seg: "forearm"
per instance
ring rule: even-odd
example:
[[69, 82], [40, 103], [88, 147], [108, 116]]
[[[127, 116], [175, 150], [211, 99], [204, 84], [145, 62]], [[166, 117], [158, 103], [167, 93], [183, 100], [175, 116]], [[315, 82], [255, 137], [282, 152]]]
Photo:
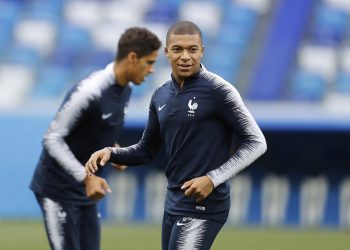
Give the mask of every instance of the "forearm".
[[241, 145], [228, 161], [227, 161], [218, 168], [208, 172], [207, 176], [210, 178], [214, 185], [216, 187], [221, 184], [232, 178], [252, 163], [262, 155], [266, 151], [267, 147], [266, 142], [264, 136], [262, 134], [255, 139], [243, 141]]
[[231, 128], [235, 135], [237, 135], [240, 141], [240, 145], [233, 155], [224, 163], [216, 169], [215, 169], [206, 174], [211, 180], [215, 187], [225, 182], [233, 177], [238, 173], [251, 164], [265, 152], [267, 148], [266, 140], [261, 130], [251, 114], [244, 104], [237, 90], [232, 85], [223, 83], [223, 84], [217, 86], [215, 93], [216, 94], [217, 102], [221, 105], [218, 111], [222, 118]]
[[48, 133], [45, 137], [43, 142], [44, 146], [48, 153], [53, 159], [57, 161], [60, 166], [68, 173], [74, 177], [78, 182], [82, 182], [85, 177], [85, 173], [84, 166], [79, 162], [71, 151], [66, 143], [63, 138], [56, 134]]
[[139, 143], [128, 147], [122, 148], [118, 148], [116, 147], [110, 148], [112, 152], [111, 151], [111, 156], [109, 161], [113, 163], [127, 165], [131, 166], [135, 165], [139, 165], [148, 163], [152, 161], [154, 157], [154, 153], [148, 150], [144, 143], [140, 141]]
[[156, 112], [152, 104], [150, 104], [149, 117], [144, 131], [142, 137], [138, 143], [128, 147], [122, 148], [112, 148], [112, 152], [109, 161], [113, 163], [132, 166], [132, 165], [136, 165], [147, 164], [153, 160], [161, 142], [159, 124]]

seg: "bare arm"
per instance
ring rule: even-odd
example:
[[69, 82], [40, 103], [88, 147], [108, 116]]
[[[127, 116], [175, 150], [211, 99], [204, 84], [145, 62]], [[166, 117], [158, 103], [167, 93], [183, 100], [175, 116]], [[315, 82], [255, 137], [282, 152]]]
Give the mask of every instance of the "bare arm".
[[99, 167], [103, 167], [110, 159], [112, 151], [112, 148], [109, 148], [107, 147], [93, 153], [88, 161], [85, 165], [85, 171], [87, 175], [92, 175], [97, 171]]
[[89, 198], [94, 200], [98, 200], [104, 197], [107, 193], [111, 193], [112, 192], [108, 184], [105, 179], [102, 178], [94, 175], [87, 175], [84, 180], [86, 194]]

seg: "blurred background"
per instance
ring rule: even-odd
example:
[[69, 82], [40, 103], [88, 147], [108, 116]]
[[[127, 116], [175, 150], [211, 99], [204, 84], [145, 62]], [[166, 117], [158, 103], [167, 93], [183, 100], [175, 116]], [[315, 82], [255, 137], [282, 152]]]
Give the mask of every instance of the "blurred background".
[[[205, 49], [203, 63], [207, 69], [222, 76], [237, 88], [265, 134], [268, 144], [268, 153], [232, 180], [232, 205], [228, 226], [246, 227], [337, 229], [350, 229], [350, 0], [94, 0], [0, 0], [0, 118], [1, 158], [0, 221], [41, 219], [40, 210], [28, 186], [41, 150], [41, 140], [67, 89], [94, 70], [102, 68], [113, 60], [118, 39], [124, 29], [133, 26], [146, 26], [154, 32], [164, 41], [168, 27], [178, 20], [192, 20], [203, 30]], [[130, 223], [161, 223], [166, 184], [162, 163], [160, 159], [152, 166], [131, 168], [122, 173], [105, 171], [114, 192], [101, 202], [100, 207], [103, 218], [107, 221]], [[134, 87], [121, 144], [126, 145], [137, 142], [141, 135], [147, 116], [148, 103], [155, 88], [170, 77], [170, 66], [161, 52], [155, 71], [142, 86]]]

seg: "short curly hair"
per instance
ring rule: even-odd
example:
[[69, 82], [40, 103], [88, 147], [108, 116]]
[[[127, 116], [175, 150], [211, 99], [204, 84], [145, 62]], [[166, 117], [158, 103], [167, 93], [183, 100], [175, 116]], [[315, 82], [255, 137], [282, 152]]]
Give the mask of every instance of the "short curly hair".
[[182, 35], [186, 34], [189, 35], [193, 35], [198, 34], [200, 37], [202, 44], [203, 42], [202, 33], [200, 29], [197, 25], [192, 22], [188, 21], [179, 21], [172, 25], [169, 29], [166, 36], [166, 44], [170, 43], [169, 42], [169, 39], [171, 34], [178, 35]]
[[150, 54], [154, 51], [159, 49], [161, 46], [161, 42], [157, 36], [146, 28], [138, 27], [133, 27], [125, 30], [125, 31], [121, 36], [119, 40], [117, 50], [115, 61], [119, 61], [123, 59], [131, 52], [135, 52], [139, 58]]

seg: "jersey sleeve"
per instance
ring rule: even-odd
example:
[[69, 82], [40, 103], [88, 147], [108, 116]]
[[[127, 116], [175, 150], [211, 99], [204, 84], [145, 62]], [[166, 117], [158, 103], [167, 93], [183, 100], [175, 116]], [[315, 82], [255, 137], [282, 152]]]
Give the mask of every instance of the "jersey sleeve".
[[230, 179], [253, 162], [265, 152], [267, 148], [265, 137], [254, 119], [244, 104], [237, 90], [230, 84], [225, 81], [214, 86], [214, 91], [220, 117], [226, 122], [239, 137], [241, 141], [239, 147], [227, 161], [219, 167], [206, 174], [208, 176], [216, 187]]
[[149, 114], [147, 123], [140, 141], [136, 144], [123, 148], [113, 148], [110, 161], [114, 163], [120, 164], [131, 165], [136, 165], [145, 164], [151, 162], [154, 158], [161, 144], [160, 127], [156, 110], [153, 104], [155, 93], [152, 97], [149, 108]]
[[57, 161], [62, 168], [79, 182], [83, 181], [85, 177], [85, 173], [83, 165], [78, 161], [70, 149], [65, 139], [79, 122], [88, 110], [89, 106], [92, 102], [92, 98], [89, 98], [87, 91], [82, 88], [77, 88], [72, 94], [68, 95], [56, 115], [44, 137], [43, 142], [44, 147], [50, 156]]

